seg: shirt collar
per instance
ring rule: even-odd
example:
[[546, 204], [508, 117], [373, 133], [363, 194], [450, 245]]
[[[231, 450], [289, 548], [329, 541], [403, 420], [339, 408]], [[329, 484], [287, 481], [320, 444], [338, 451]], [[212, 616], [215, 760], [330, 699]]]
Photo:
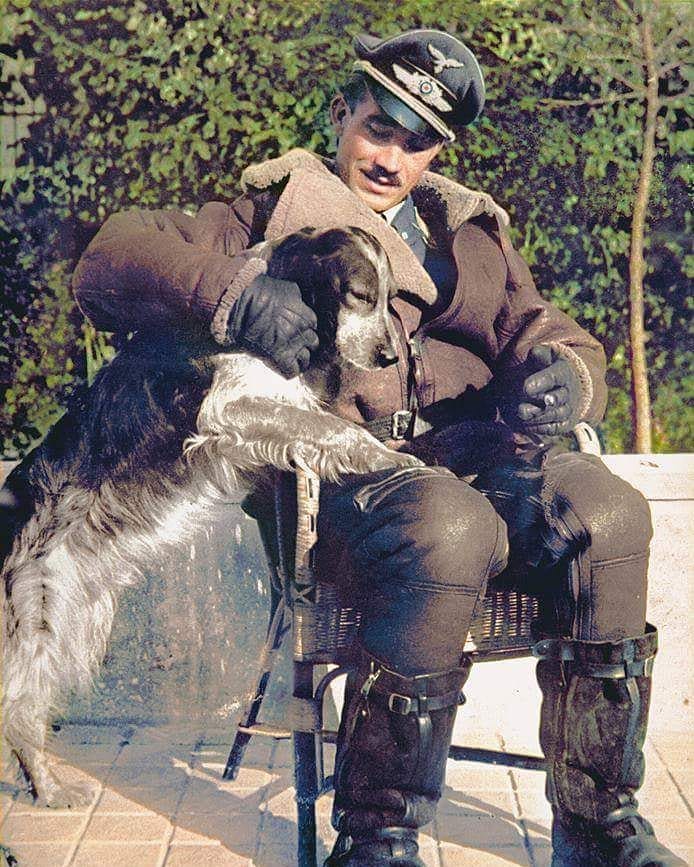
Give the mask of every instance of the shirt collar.
[[381, 211], [381, 216], [385, 219], [388, 224], [391, 225], [393, 220], [405, 204], [406, 200], [405, 199], [392, 207], [382, 212]]

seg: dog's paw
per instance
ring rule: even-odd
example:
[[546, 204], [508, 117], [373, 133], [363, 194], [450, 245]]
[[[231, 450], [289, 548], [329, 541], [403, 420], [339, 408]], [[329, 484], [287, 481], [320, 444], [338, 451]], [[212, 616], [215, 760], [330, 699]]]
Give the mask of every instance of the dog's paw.
[[411, 454], [393, 450], [389, 450], [389, 457], [393, 463], [389, 465], [396, 467], [410, 467], [423, 466], [425, 465], [423, 461]]
[[4, 845], [0, 845], [0, 867], [18, 867], [19, 863], [16, 857], [10, 848]]
[[390, 448], [370, 437], [360, 443], [360, 448], [354, 457], [360, 462], [360, 472], [372, 471], [384, 469], [423, 466], [423, 462], [413, 455], [403, 451], [398, 451]]
[[92, 782], [62, 783], [54, 777], [47, 786], [37, 793], [35, 802], [36, 806], [46, 807], [56, 809], [74, 809], [90, 805], [98, 796], [100, 788], [97, 783]]

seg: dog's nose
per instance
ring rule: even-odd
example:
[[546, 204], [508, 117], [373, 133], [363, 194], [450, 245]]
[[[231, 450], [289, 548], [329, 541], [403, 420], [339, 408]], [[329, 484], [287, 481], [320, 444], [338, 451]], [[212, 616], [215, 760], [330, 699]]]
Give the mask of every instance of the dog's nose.
[[384, 367], [392, 365], [398, 361], [398, 354], [395, 348], [391, 344], [390, 346], [386, 346], [381, 349], [379, 355], [379, 364]]

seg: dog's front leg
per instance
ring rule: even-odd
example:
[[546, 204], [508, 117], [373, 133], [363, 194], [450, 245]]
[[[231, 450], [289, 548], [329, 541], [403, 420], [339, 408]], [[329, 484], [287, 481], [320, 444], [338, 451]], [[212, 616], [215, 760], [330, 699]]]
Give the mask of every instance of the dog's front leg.
[[223, 415], [223, 429], [212, 431], [200, 430], [194, 445], [203, 447], [212, 461], [219, 460], [228, 461], [240, 471], [268, 465], [285, 470], [298, 466], [313, 471], [323, 478], [335, 481], [343, 474], [368, 472], [381, 469], [418, 465], [420, 461], [411, 455], [389, 449], [359, 426], [319, 409], [306, 409], [264, 398], [242, 398], [226, 405]]

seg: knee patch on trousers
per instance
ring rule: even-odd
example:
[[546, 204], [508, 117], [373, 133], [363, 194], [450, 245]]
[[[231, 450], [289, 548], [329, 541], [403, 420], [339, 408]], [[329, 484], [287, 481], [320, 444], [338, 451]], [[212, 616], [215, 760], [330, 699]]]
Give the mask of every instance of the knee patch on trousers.
[[598, 457], [577, 453], [563, 453], [551, 459], [545, 467], [545, 477], [541, 495], [545, 510], [547, 524], [565, 538], [567, 544], [574, 544], [574, 554], [590, 545], [592, 562], [645, 556], [653, 533], [649, 506], [642, 494], [625, 481], [612, 473]]
[[421, 560], [420, 572], [430, 584], [466, 584], [470, 576], [477, 575], [484, 580], [499, 573], [507, 563], [508, 551], [506, 525], [485, 497], [445, 469], [422, 467], [397, 471], [386, 478], [359, 490], [354, 497], [354, 504], [363, 514], [372, 517], [373, 526], [366, 536], [363, 553], [370, 559], [382, 563], [392, 557], [409, 562]]

